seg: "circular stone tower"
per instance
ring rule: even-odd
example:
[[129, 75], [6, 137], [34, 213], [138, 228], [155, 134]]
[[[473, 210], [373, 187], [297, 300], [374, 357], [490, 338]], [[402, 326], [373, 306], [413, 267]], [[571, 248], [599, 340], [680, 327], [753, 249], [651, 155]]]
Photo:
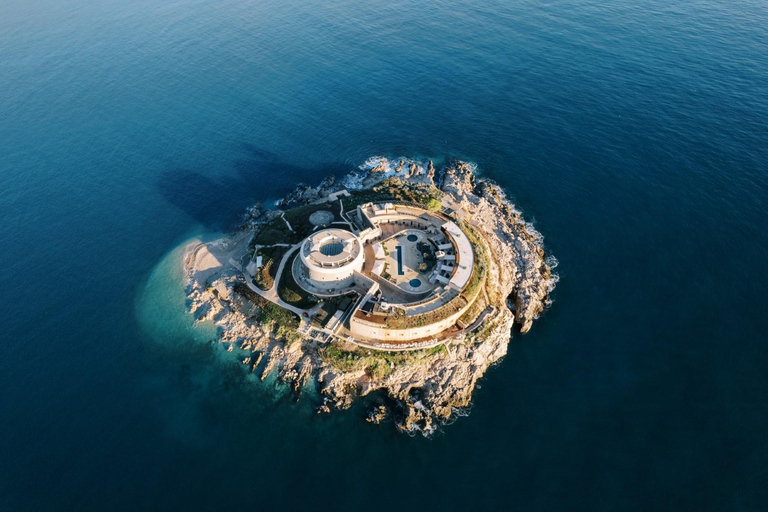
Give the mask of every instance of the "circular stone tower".
[[305, 268], [308, 284], [320, 290], [330, 292], [342, 292], [354, 282], [353, 272], [362, 270], [364, 259], [363, 248], [359, 238], [349, 231], [341, 229], [325, 229], [310, 235], [301, 246], [300, 253], [301, 262]]

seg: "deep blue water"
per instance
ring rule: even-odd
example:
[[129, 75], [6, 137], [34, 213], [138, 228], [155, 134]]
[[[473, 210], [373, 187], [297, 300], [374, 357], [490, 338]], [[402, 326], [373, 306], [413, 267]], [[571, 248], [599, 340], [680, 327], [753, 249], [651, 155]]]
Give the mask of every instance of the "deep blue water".
[[[768, 6], [760, 0], [457, 1], [284, 2], [280, 1], [4, 0], [0, 6], [0, 489], [1, 510], [270, 509], [365, 510], [766, 510], [768, 506], [768, 151]], [[340, 175], [375, 154], [443, 159], [457, 156], [477, 163], [482, 173], [498, 181], [543, 235], [560, 262], [554, 304], [527, 335], [512, 337], [509, 355], [482, 380], [472, 412], [429, 439], [400, 435], [390, 426], [369, 426], [358, 409], [320, 418], [272, 383], [256, 384], [207, 341], [214, 334], [190, 326], [183, 310], [175, 248], [191, 236], [229, 230], [247, 205], [283, 195], [296, 181], [317, 182], [328, 173]]]

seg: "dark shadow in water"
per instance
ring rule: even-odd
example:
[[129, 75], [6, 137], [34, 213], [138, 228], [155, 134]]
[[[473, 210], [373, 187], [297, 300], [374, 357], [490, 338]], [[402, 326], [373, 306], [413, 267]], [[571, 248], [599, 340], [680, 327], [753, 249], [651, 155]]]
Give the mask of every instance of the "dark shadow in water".
[[239, 156], [232, 161], [232, 174], [219, 178], [211, 178], [201, 170], [185, 168], [175, 168], [162, 172], [157, 181], [157, 187], [166, 200], [206, 227], [217, 230], [229, 230], [236, 226], [245, 209], [256, 202], [283, 197], [299, 183], [317, 186], [327, 175], [343, 176], [355, 168], [345, 163], [333, 163], [315, 167], [302, 167], [283, 162], [275, 155], [249, 143], [241, 144]]

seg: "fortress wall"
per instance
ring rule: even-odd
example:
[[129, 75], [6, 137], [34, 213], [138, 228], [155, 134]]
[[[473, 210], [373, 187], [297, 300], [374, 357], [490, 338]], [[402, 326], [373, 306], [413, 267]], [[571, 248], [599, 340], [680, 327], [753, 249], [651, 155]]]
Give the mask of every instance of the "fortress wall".
[[380, 228], [376, 227], [377, 228], [368, 228], [360, 232], [358, 236], [362, 244], [366, 243], [370, 240], [372, 240], [381, 236], [382, 232]]
[[474, 304], [474, 300], [459, 311], [448, 317], [438, 322], [427, 325], [405, 329], [390, 329], [378, 324], [354, 317], [350, 318], [350, 331], [353, 337], [358, 337], [381, 341], [392, 342], [407, 341], [425, 338], [436, 335], [452, 327], [461, 316]]
[[337, 290], [343, 288], [347, 288], [354, 283], [353, 271], [349, 271], [333, 275], [331, 274], [322, 274], [310, 273], [310, 278], [313, 286], [321, 289], [325, 289], [329, 290], [333, 288]]

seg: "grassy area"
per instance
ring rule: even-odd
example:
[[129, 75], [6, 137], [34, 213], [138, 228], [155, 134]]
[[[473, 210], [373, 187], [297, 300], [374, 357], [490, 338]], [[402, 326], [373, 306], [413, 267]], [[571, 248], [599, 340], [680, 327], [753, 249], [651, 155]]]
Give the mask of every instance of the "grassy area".
[[349, 211], [360, 205], [370, 202], [379, 202], [388, 200], [409, 202], [418, 204], [431, 211], [437, 211], [441, 209], [441, 200], [444, 193], [432, 185], [408, 183], [396, 176], [387, 179], [370, 189], [351, 192], [350, 196], [343, 199], [345, 211]]
[[259, 308], [259, 310], [255, 318], [261, 325], [272, 325], [275, 336], [291, 342], [300, 337], [297, 331], [301, 321], [294, 314], [283, 308], [265, 299], [256, 293], [243, 283], [237, 283], [233, 287], [234, 291], [247, 299]]
[[282, 300], [294, 306], [302, 309], [306, 309], [310, 308], [319, 302], [318, 298], [308, 293], [298, 286], [293, 275], [293, 263], [298, 256], [298, 252], [289, 259], [284, 268], [278, 287], [278, 294]]
[[484, 340], [497, 325], [497, 320], [498, 316], [493, 316], [484, 321], [474, 333], [473, 338], [480, 341]]
[[276, 243], [295, 243], [299, 241], [289, 229], [281, 217], [277, 217], [268, 223], [261, 226], [252, 239], [252, 244], [257, 245], [270, 245]]
[[488, 270], [489, 255], [483, 238], [470, 226], [460, 219], [455, 219], [456, 223], [469, 239], [473, 248], [475, 262], [473, 272], [468, 283], [462, 292], [470, 303], [480, 291]]
[[295, 232], [296, 242], [300, 241], [310, 235], [316, 227], [308, 221], [312, 213], [322, 210], [330, 211], [334, 215], [335, 221], [341, 221], [339, 205], [338, 200], [326, 203], [301, 206], [285, 211], [285, 218], [291, 225]]
[[431, 324], [444, 319], [458, 312], [468, 304], [465, 296], [459, 295], [446, 304], [434, 310], [419, 315], [407, 316], [399, 310], [395, 313], [386, 317], [386, 324], [388, 328], [395, 329], [406, 329]]
[[477, 298], [477, 299], [459, 319], [460, 322], [466, 326], [470, 325], [474, 321], [479, 317], [480, 313], [484, 310], [487, 305], [485, 300], [482, 296]]
[[345, 212], [354, 210], [357, 206], [365, 204], [369, 202], [375, 202], [387, 200], [391, 200], [392, 196], [380, 193], [379, 193], [369, 189], [365, 190], [351, 191], [350, 196], [341, 198], [344, 205]]
[[[388, 271], [389, 262], [385, 262], [381, 273], [380, 276], [381, 277], [386, 280], [391, 280], [391, 276]], [[385, 253], [386, 255], [386, 251], [385, 249]]]
[[262, 247], [257, 250], [256, 256], [262, 256], [262, 265], [258, 270], [254, 278], [254, 284], [263, 290], [268, 290], [273, 286], [276, 275], [277, 269], [282, 258], [288, 248], [286, 247]]
[[341, 371], [347, 372], [364, 370], [371, 378], [382, 379], [389, 375], [398, 366], [408, 364], [427, 359], [439, 353], [445, 353], [446, 349], [441, 345], [428, 349], [400, 352], [388, 352], [359, 348], [351, 351], [343, 350], [333, 343], [320, 351], [320, 355], [323, 361], [332, 365]]
[[[270, 245], [276, 243], [282, 243], [295, 244], [308, 236], [316, 227], [309, 222], [310, 215], [316, 211], [323, 210], [332, 212], [336, 221], [342, 220], [340, 216], [339, 202], [333, 201], [326, 203], [307, 205], [292, 208], [284, 212], [285, 221], [282, 217], [277, 217], [268, 223], [261, 226], [259, 230], [255, 235], [252, 243], [256, 245]], [[286, 224], [285, 219], [289, 222], [294, 231], [291, 231]]]

